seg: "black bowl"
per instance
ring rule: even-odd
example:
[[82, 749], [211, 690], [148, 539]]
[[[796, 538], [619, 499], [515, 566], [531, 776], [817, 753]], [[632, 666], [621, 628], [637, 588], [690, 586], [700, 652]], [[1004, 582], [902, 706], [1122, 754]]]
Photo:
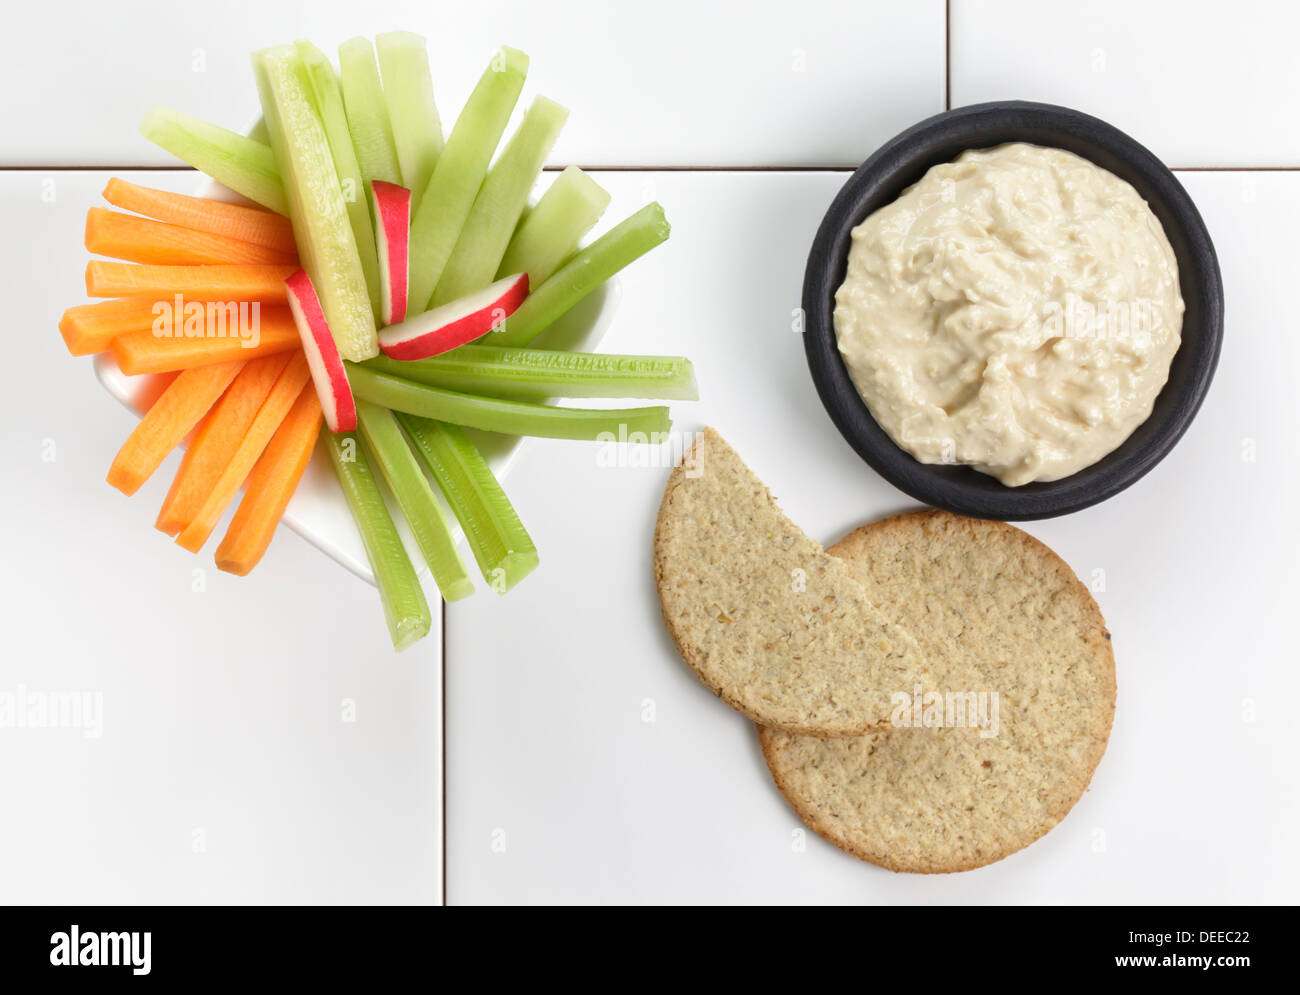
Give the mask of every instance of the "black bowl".
[[[1221, 347], [1223, 312], [1222, 283], [1215, 251], [1200, 214], [1175, 176], [1147, 149], [1106, 122], [1065, 107], [1030, 102], [1008, 101], [975, 105], [941, 113], [912, 127], [885, 144], [855, 172], [831, 204], [810, 250], [803, 291], [806, 355], [817, 390], [833, 422], [858, 454], [886, 479], [917, 500], [964, 515], [1005, 520], [1037, 519], [1067, 514], [1105, 500], [1137, 481], [1167, 454], [1190, 425], [1212, 380]], [[855, 387], [839, 354], [833, 324], [834, 296], [845, 275], [852, 229], [878, 208], [889, 204], [935, 165], [951, 161], [968, 149], [989, 148], [1014, 141], [1066, 149], [1130, 182], [1159, 219], [1175, 253], [1185, 307], [1180, 346], [1173, 359], [1170, 374], [1149, 418], [1118, 448], [1098, 462], [1061, 480], [1010, 487], [967, 466], [923, 464], [898, 446], [874, 420]]]

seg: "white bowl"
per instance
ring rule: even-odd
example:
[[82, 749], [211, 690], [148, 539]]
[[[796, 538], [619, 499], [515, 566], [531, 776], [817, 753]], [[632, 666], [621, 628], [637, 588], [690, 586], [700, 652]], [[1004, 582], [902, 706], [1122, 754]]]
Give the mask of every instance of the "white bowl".
[[[282, 522], [359, 577], [374, 584], [374, 577], [357, 528], [327, 459], [318, 447], [283, 517]], [[534, 341], [537, 347], [593, 351], [605, 335], [622, 293], [617, 276], [582, 301]], [[139, 398], [148, 395], [154, 375], [129, 376], [121, 372], [109, 352], [95, 356], [94, 372], [105, 389], [128, 409], [140, 414]], [[498, 480], [503, 480], [523, 440], [517, 437], [473, 432]], [[428, 574], [427, 568], [389, 494], [389, 504], [413, 561], [422, 577]], [[200, 195], [229, 200], [241, 199], [210, 182]]]

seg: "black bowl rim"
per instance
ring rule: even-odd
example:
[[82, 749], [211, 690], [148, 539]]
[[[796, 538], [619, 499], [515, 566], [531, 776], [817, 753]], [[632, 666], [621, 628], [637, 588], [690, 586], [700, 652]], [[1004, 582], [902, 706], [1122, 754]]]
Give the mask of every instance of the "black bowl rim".
[[[1166, 456], [1186, 431], [1200, 407], [1215, 372], [1222, 344], [1223, 288], [1217, 256], [1202, 217], [1178, 179], [1152, 152], [1114, 126], [1069, 107], [1026, 101], [994, 101], [941, 112], [914, 125], [884, 144], [854, 172], [830, 205], [810, 249], [803, 288], [805, 353], [816, 388], [829, 416], [849, 444], [881, 477], [919, 501], [960, 514], [1004, 520], [1030, 520], [1069, 514], [1108, 499], [1136, 482]], [[1140, 191], [1160, 218], [1172, 243], [1186, 246], [1191, 272], [1180, 258], [1180, 287], [1191, 314], [1194, 302], [1201, 321], [1190, 341], [1185, 318], [1182, 342], [1173, 362], [1191, 363], [1180, 394], [1165, 398], [1174, 378], [1173, 371], [1147, 422], [1104, 459], [1061, 480], [1012, 488], [969, 467], [923, 464], [897, 445], [875, 421], [854, 386], [838, 350], [833, 325], [834, 295], [844, 277], [851, 231], [869, 212], [866, 205], [873, 191], [899, 174], [951, 161], [955, 154], [931, 159], [933, 143], [960, 140], [963, 148], [985, 148], [1020, 139], [987, 136], [1035, 128], [1055, 130], [1063, 142], [1035, 142], [1065, 148], [1108, 168], [1121, 162], [1149, 188]], [[1157, 412], [1171, 402], [1174, 408], [1157, 422]]]

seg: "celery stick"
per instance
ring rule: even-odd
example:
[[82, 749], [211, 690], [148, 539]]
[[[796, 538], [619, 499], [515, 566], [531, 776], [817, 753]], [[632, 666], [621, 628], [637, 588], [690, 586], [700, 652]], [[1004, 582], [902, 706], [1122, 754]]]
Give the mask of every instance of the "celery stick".
[[269, 137], [264, 118], [259, 117], [248, 133], [248, 138], [269, 146]]
[[381, 289], [375, 234], [370, 214], [369, 199], [356, 155], [348, 125], [341, 86], [328, 57], [309, 41], [297, 41], [296, 46], [306, 68], [317, 110], [328, 142], [347, 207], [349, 220], [357, 247], [373, 311], [379, 313]]
[[275, 158], [269, 146], [254, 139], [200, 120], [167, 107], [155, 106], [145, 116], [138, 130], [149, 140], [232, 190], [277, 213], [288, 214], [288, 204]]
[[319, 296], [328, 325], [343, 357], [359, 361], [378, 353], [376, 328], [365, 276], [330, 147], [315, 108], [305, 67], [294, 46], [282, 46], [258, 52], [253, 59], [260, 95], [274, 154], [282, 175], [299, 256]]
[[489, 333], [479, 340], [481, 344], [504, 346], [524, 346], [576, 303], [625, 266], [668, 238], [670, 229], [660, 204], [651, 203], [581, 250], [539, 287], [532, 291], [515, 313], [506, 320], [502, 331]]
[[375, 39], [385, 99], [399, 166], [406, 185], [412, 192], [412, 208], [417, 208], [444, 145], [441, 123], [435, 102], [425, 39], [417, 34], [405, 30], [378, 34]]
[[595, 224], [608, 206], [610, 195], [593, 179], [576, 166], [569, 166], [563, 171], [537, 203], [520, 222], [511, 239], [496, 275], [498, 279], [519, 272], [528, 272], [531, 287], [539, 287], [572, 255], [581, 239]]
[[568, 110], [545, 97], [538, 97], [528, 109], [519, 127], [484, 180], [434, 293], [432, 307], [463, 297], [492, 283], [533, 185], [568, 116]]
[[376, 179], [402, 186], [403, 182], [372, 43], [365, 38], [355, 37], [339, 47], [340, 77], [348, 123], [363, 178], [367, 186]]
[[659, 406], [608, 410], [568, 408], [485, 397], [430, 387], [353, 364], [346, 364], [348, 377], [356, 397], [401, 412], [501, 434], [570, 439], [597, 439], [609, 434], [614, 438], [658, 444], [671, 425], [667, 407]]
[[410, 281], [409, 290], [410, 314], [426, 310], [484, 179], [493, 154], [509, 120], [527, 74], [528, 58], [524, 53], [503, 46], [495, 56], [475, 88], [455, 124], [412, 218], [409, 249]]
[[499, 594], [504, 594], [537, 566], [539, 559], [535, 546], [483, 456], [459, 426], [398, 414], [399, 420], [427, 465], [461, 525], [484, 579]]
[[468, 344], [429, 359], [399, 362], [381, 354], [365, 363], [366, 368], [431, 386], [468, 393], [528, 400], [540, 400], [555, 397], [580, 398], [641, 398], [695, 400], [699, 398], [691, 362], [683, 357], [626, 355], [556, 351], [528, 348], [503, 348]]
[[355, 433], [333, 434], [323, 428], [321, 434], [335, 472], [357, 525], [376, 581], [394, 648], [401, 650], [428, 634], [431, 624], [431, 614], [418, 578], [387, 508], [383, 497]]
[[357, 405], [360, 432], [398, 504], [445, 600], [454, 601], [473, 593], [473, 585], [455, 545], [450, 525], [392, 412], [360, 400]]

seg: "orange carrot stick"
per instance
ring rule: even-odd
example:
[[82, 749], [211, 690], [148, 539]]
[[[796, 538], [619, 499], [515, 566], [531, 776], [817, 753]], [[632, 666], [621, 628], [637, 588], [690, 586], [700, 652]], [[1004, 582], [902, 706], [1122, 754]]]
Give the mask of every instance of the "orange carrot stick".
[[120, 299], [102, 301], [68, 308], [60, 319], [59, 328], [69, 352], [76, 357], [106, 351], [114, 339], [123, 334], [150, 329], [154, 319], [153, 300], [146, 297], [125, 297]]
[[287, 218], [261, 208], [243, 206], [211, 199], [189, 196], [137, 185], [118, 178], [111, 178], [103, 193], [104, 198], [116, 207], [160, 221], [249, 243], [292, 254], [296, 252], [291, 224]]
[[149, 411], [157, 402], [165, 391], [179, 376], [181, 371], [173, 371], [157, 374], [149, 374], [135, 378], [139, 385], [137, 391], [130, 401], [130, 405], [138, 414], [142, 415]]
[[295, 265], [256, 264], [160, 265], [91, 260], [86, 267], [86, 290], [89, 297], [114, 297], [145, 296], [170, 301], [177, 293], [189, 301], [284, 301], [287, 297], [284, 281], [295, 271]]
[[150, 407], [117, 454], [107, 475], [107, 482], [129, 496], [135, 493], [139, 488], [218, 400], [242, 368], [243, 362], [237, 361], [184, 371], [180, 374]]
[[[243, 322], [206, 309], [203, 319], [180, 329], [165, 329], [165, 322], [154, 328], [122, 334], [113, 339], [110, 349], [121, 370], [130, 375], [171, 371], [240, 359], [251, 359], [297, 349], [301, 341], [288, 307], [270, 306], [261, 308], [256, 326], [251, 322], [251, 305], [248, 327], [243, 327]], [[178, 332], [169, 336], [164, 331]]]
[[157, 518], [156, 528], [170, 535], [176, 535], [188, 526], [198, 512], [245, 435], [274, 384], [289, 362], [291, 356], [284, 354], [249, 361], [242, 369], [203, 421], [187, 451]]
[[301, 392], [311, 379], [305, 354], [301, 351], [294, 353], [276, 381], [234, 453], [189, 523], [176, 538], [177, 544], [196, 554], [207, 540], [222, 514], [259, 459]]
[[293, 254], [190, 229], [95, 207], [88, 210], [84, 245], [90, 252], [134, 262], [151, 264], [292, 263], [297, 259]]
[[244, 496], [215, 555], [216, 564], [220, 570], [242, 576], [247, 574], [262, 558], [310, 460], [322, 422], [320, 403], [313, 384], [307, 383], [247, 479]]

